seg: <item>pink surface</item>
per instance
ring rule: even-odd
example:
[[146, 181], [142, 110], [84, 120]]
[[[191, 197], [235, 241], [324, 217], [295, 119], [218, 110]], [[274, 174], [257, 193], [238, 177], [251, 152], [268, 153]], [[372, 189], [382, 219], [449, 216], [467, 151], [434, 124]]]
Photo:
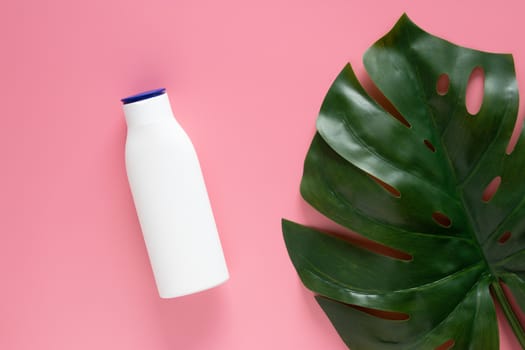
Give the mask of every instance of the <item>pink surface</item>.
[[[287, 256], [280, 229], [280, 217], [311, 224], [327, 223], [301, 200], [298, 189], [304, 156], [314, 132], [314, 121], [327, 88], [348, 60], [363, 77], [361, 56], [368, 47], [394, 24], [403, 11], [426, 30], [472, 48], [514, 53], [522, 97], [525, 92], [525, 44], [522, 37], [523, 2], [498, 0], [482, 6], [479, 1], [352, 1], [267, 1], [256, 3], [239, 0], [211, 1], [50, 1], [19, 1], [4, 2], [0, 15], [0, 93], [1, 99], [0, 156], [4, 167], [0, 175], [0, 249], [0, 349], [127, 349], [210, 349], [346, 349], [310, 293], [302, 287]], [[229, 282], [215, 289], [184, 298], [159, 300], [125, 176], [123, 152], [126, 128], [118, 99], [132, 93], [162, 86], [168, 89], [176, 116], [192, 138], [200, 156], [231, 275]], [[502, 349], [520, 349], [507, 325], [501, 325]]]

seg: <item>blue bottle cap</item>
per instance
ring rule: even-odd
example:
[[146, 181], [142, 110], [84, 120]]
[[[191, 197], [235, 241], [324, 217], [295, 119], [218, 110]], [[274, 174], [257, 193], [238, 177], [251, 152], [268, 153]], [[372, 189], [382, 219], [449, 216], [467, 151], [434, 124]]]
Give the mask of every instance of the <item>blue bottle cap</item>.
[[121, 99], [121, 100], [123, 104], [127, 104], [147, 99], [161, 95], [165, 93], [167, 89], [163, 88], [158, 88], [160, 89], [156, 89], [143, 92], [127, 97]]

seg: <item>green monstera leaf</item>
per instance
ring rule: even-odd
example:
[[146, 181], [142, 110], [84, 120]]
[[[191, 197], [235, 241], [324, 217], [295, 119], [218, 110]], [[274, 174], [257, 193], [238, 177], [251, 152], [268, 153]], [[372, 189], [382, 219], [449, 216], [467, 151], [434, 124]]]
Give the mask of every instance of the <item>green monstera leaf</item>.
[[[386, 255], [357, 246], [349, 241], [283, 219], [284, 239], [292, 261], [306, 287], [319, 294], [317, 300], [347, 345], [353, 350], [461, 349], [486, 350], [499, 349], [499, 340], [494, 298], [499, 301], [505, 314], [523, 347], [525, 343], [524, 333], [502, 287], [502, 281], [524, 311], [525, 303], [525, 137], [522, 132], [512, 153], [506, 153], [517, 115], [518, 94], [512, 55], [487, 53], [460, 47], [424, 32], [404, 15], [389, 33], [373, 45], [364, 56], [365, 67], [373, 82], [405, 120], [397, 119], [365, 92], [348, 64], [328, 90], [317, 121], [317, 133], [307, 154], [301, 186], [301, 194], [308, 203], [335, 222], [397, 252]], [[471, 116], [466, 105], [466, 91], [471, 73], [479, 66], [484, 72], [483, 100], [479, 112]], [[491, 198], [484, 195], [487, 185], [499, 186]]]

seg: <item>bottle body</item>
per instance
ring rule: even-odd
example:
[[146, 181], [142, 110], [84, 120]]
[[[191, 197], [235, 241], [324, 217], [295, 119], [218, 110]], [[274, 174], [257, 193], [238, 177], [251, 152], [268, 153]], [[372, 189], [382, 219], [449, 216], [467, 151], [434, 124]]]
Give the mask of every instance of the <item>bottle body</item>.
[[128, 129], [125, 152], [127, 175], [159, 293], [162, 298], [170, 298], [189, 294], [213, 287], [226, 281], [229, 277], [216, 226], [197, 155], [189, 137], [172, 115], [167, 94], [162, 95], [124, 105]]

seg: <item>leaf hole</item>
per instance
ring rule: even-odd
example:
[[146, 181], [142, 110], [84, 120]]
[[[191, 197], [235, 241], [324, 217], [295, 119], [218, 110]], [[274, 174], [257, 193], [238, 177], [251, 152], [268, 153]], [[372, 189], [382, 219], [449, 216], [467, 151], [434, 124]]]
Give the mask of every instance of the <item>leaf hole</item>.
[[449, 76], [447, 74], [443, 73], [438, 78], [436, 85], [436, 91], [439, 95], [443, 96], [443, 95], [447, 94], [448, 90], [449, 90], [450, 82]]
[[393, 196], [397, 198], [399, 198], [401, 197], [401, 193], [395, 188], [372, 175], [368, 174], [375, 182], [388, 192]]
[[455, 343], [454, 339], [450, 339], [448, 340], [439, 346], [434, 349], [436, 350], [448, 350], [453, 348], [455, 344]]
[[384, 95], [377, 87], [372, 81], [368, 75], [365, 75], [362, 80], [362, 86], [373, 99], [386, 111], [393, 117], [403, 124], [406, 128], [411, 128], [410, 124], [404, 117], [395, 107]]
[[498, 243], [503, 244], [504, 244], [511, 238], [512, 234], [510, 231], [507, 231], [503, 233], [498, 240]]
[[413, 256], [403, 251], [381, 244], [375, 241], [371, 240], [359, 235], [353, 234], [340, 234], [331, 232], [333, 235], [338, 237], [360, 248], [365, 249], [371, 252], [388, 257], [408, 262], [413, 260]]
[[443, 227], [447, 228], [451, 227], [452, 223], [449, 217], [446, 215], [440, 212], [434, 212], [432, 215], [432, 219], [439, 225]]
[[351, 307], [358, 310], [374, 316], [380, 318], [387, 320], [404, 321], [408, 320], [409, 319], [409, 315], [405, 313], [389, 311], [382, 310], [369, 308], [352, 304], [347, 304]]
[[512, 136], [510, 138], [506, 148], [506, 152], [504, 152], [508, 155], [512, 154], [513, 150], [515, 149], [516, 145], [520, 139], [521, 138], [517, 136], [521, 133], [523, 126], [523, 122], [524, 122], [523, 118], [516, 118], [515, 123], [513, 130]]
[[473, 69], [471, 73], [467, 84], [465, 100], [466, 104], [466, 108], [469, 114], [476, 115], [479, 111], [481, 107], [483, 99], [484, 91], [484, 79], [485, 81], [484, 70], [478, 66]]
[[424, 142], [424, 143], [428, 149], [434, 153], [436, 152], [434, 151], [436, 151], [434, 146], [429, 140], [425, 139]]
[[487, 186], [483, 192], [482, 197], [483, 202], [488, 202], [493, 198], [497, 191], [501, 183], [501, 176], [496, 176]]

